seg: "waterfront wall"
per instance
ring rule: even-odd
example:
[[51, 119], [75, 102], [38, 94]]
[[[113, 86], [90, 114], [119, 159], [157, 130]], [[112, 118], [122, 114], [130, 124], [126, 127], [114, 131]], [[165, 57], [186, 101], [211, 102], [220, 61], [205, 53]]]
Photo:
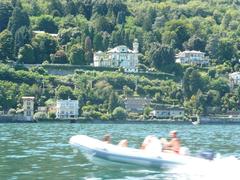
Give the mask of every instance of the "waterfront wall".
[[201, 116], [200, 119], [200, 124], [240, 124], [240, 116]]
[[0, 123], [14, 123], [29, 122], [33, 122], [31, 119], [30, 121], [25, 118], [24, 116], [20, 115], [0, 115]]

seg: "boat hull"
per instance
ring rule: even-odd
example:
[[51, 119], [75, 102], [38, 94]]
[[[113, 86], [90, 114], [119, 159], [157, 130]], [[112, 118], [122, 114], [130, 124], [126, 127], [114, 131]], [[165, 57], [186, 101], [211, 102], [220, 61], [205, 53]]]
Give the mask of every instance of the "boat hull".
[[85, 152], [92, 155], [92, 156], [111, 161], [116, 162], [145, 166], [154, 167], [167, 167], [171, 166], [182, 165], [192, 163], [204, 163], [208, 161], [201, 158], [189, 156], [174, 154], [176, 153], [169, 153], [157, 152], [155, 153], [133, 148], [125, 147], [120, 147], [116, 145], [108, 144], [96, 139], [83, 135], [77, 135], [72, 137], [71, 136], [69, 143], [74, 147], [76, 147]]

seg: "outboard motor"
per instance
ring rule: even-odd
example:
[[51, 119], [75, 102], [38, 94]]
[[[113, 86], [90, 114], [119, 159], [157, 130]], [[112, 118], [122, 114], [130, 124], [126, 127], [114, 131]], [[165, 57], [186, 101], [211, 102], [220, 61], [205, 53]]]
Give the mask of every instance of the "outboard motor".
[[215, 153], [211, 150], [206, 150], [199, 153], [199, 155], [200, 157], [208, 160], [213, 160], [215, 157]]

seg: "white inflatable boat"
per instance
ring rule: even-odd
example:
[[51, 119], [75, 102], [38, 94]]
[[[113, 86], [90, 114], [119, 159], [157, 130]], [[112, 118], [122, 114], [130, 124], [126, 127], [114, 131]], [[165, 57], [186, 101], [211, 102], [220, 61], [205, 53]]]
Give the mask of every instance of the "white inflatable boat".
[[96, 157], [111, 161], [138, 165], [154, 167], [161, 167], [179, 165], [186, 165], [190, 163], [208, 163], [210, 159], [205, 159], [200, 157], [196, 157], [185, 155], [181, 155], [173, 153], [165, 153], [161, 152], [157, 153], [148, 152], [144, 150], [137, 149], [128, 147], [122, 147], [115, 145], [106, 143], [97, 139], [84, 135], [78, 135], [70, 137], [69, 143], [73, 146], [80, 149], [85, 151], [83, 152], [89, 153]]

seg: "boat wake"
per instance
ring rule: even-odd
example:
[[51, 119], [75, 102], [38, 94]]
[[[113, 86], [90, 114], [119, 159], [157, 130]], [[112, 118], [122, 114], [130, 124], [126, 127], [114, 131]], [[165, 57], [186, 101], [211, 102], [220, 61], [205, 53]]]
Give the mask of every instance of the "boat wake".
[[203, 164], [193, 163], [181, 166], [174, 167], [173, 169], [169, 169], [167, 173], [169, 173], [176, 177], [173, 179], [180, 180], [184, 179], [205, 180], [214, 180], [212, 179], [223, 180], [229, 179], [234, 180], [239, 180], [240, 178], [240, 173], [239, 169], [240, 165], [240, 159], [237, 158], [233, 156], [228, 156], [230, 157], [219, 157], [213, 160]]

